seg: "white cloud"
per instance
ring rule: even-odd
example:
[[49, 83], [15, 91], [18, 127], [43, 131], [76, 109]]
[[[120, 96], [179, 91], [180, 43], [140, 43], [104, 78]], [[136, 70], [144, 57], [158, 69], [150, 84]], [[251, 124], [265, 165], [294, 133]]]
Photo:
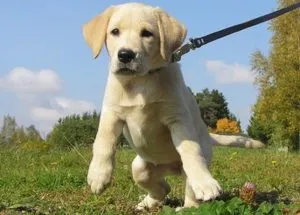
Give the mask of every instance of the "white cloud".
[[48, 101], [48, 105], [42, 106], [34, 106], [32, 103], [32, 106], [29, 106], [29, 109], [31, 116], [32, 119], [40, 130], [44, 133], [47, 133], [51, 131], [53, 126], [58, 120], [61, 116], [62, 117], [73, 114], [80, 114], [87, 111], [92, 111], [96, 109], [96, 107], [93, 103], [82, 100], [75, 100], [63, 97], [55, 97]]
[[252, 83], [254, 79], [254, 77], [253, 73], [250, 68], [250, 67], [236, 63], [234, 64], [227, 64], [222, 61], [218, 60], [209, 60], [205, 63], [206, 68], [208, 72], [214, 73], [217, 83], [225, 84], [240, 83]]
[[56, 121], [60, 116], [59, 112], [57, 110], [49, 108], [39, 107], [31, 107], [30, 111], [33, 118], [34, 119], [38, 121]]
[[63, 112], [67, 114], [76, 113], [81, 113], [88, 110], [93, 110], [96, 108], [94, 104], [83, 100], [74, 100], [62, 97], [57, 97], [54, 102], [56, 103], [56, 104], [62, 111]]
[[79, 114], [88, 111], [92, 111], [96, 109], [95, 105], [93, 103], [82, 100], [75, 100], [63, 97], [53, 97], [49, 102], [48, 107], [42, 106], [34, 106], [30, 107], [31, 114], [33, 118], [37, 121], [48, 121], [50, 122], [57, 121], [59, 117], [63, 117], [72, 114]]
[[54, 97], [49, 99], [46, 103], [42, 102], [44, 104], [39, 105], [35, 103], [30, 103], [28, 106], [29, 116], [33, 123], [44, 133], [49, 133], [52, 129], [53, 125], [57, 122], [59, 118], [69, 115], [74, 114], [80, 114], [86, 112], [92, 111], [96, 109], [96, 106], [91, 102], [86, 101], [82, 100], [76, 100], [68, 98], [62, 97]]
[[37, 94], [46, 93], [50, 93], [59, 91], [62, 87], [62, 81], [59, 77], [54, 71], [45, 69], [46, 70], [41, 70], [36, 72], [22, 67], [17, 67], [10, 71], [7, 76], [0, 78], [0, 88], [17, 93], [22, 94], [30, 93]]
[[[92, 111], [96, 109], [96, 106], [91, 102], [63, 97], [61, 92], [62, 88], [62, 81], [59, 76], [55, 71], [46, 69], [35, 72], [25, 68], [18, 67], [9, 72], [6, 76], [0, 78], [0, 88], [14, 93], [17, 97], [23, 114], [20, 118], [27, 119], [20, 122], [20, 124], [35, 124], [37, 128], [41, 131], [43, 135], [51, 131], [52, 127], [57, 121], [61, 117], [72, 114], [80, 114], [87, 111]], [[17, 113], [9, 113], [19, 115]]]

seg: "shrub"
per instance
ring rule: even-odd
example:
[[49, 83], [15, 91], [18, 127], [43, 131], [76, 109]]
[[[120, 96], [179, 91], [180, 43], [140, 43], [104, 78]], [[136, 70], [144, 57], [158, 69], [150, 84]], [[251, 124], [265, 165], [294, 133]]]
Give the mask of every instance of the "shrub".
[[96, 136], [97, 131], [100, 117], [100, 115], [94, 111], [93, 113], [87, 113], [87, 112], [82, 115], [76, 115], [76, 114], [60, 118], [47, 138], [47, 142], [52, 145], [61, 148], [71, 149], [75, 146], [87, 146], [92, 145]]
[[237, 121], [228, 119], [229, 118], [222, 118], [224, 119], [219, 119], [217, 122], [216, 128], [214, 132], [220, 134], [239, 134], [241, 131], [239, 124]]
[[[69, 149], [76, 147], [89, 146], [93, 144], [97, 133], [100, 118], [100, 114], [94, 111], [93, 113], [87, 113], [87, 112], [82, 115], [76, 115], [76, 114], [64, 117], [65, 118], [60, 118], [47, 138], [47, 143], [55, 147]], [[128, 144], [127, 140], [121, 135], [118, 143], [121, 147], [129, 145]]]

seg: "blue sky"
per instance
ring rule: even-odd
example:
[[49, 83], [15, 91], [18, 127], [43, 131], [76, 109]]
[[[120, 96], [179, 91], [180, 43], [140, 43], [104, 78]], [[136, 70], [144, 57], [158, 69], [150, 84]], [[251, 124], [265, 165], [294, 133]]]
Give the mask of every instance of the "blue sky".
[[[7, 114], [15, 116], [19, 124], [29, 125], [33, 123], [44, 133], [48, 132], [58, 117], [72, 113], [78, 113], [95, 108], [100, 110], [107, 74], [108, 57], [104, 51], [96, 61], [92, 57], [91, 52], [85, 43], [81, 32], [81, 28], [83, 24], [112, 4], [124, 3], [126, 1], [118, 1], [82, 0], [46, 1], [26, 0], [28, 1], [6, 0], [1, 2], [0, 13], [0, 27], [1, 31], [0, 48], [0, 117]], [[268, 30], [269, 22], [260, 25], [212, 43], [196, 51], [185, 56], [181, 63], [187, 85], [191, 87], [194, 92], [198, 92], [205, 88], [220, 90], [225, 96], [229, 104], [229, 108], [242, 122], [243, 129], [248, 123], [251, 107], [256, 101], [257, 91], [253, 85], [253, 75], [250, 71], [250, 55], [257, 49], [268, 55], [271, 34]], [[275, 10], [277, 1], [270, 0], [258, 1], [260, 0], [242, 1], [238, 0], [218, 1], [165, 1], [141, 1], [154, 6], [159, 6], [182, 22], [188, 29], [188, 37], [199, 37], [231, 25], [239, 23]]]

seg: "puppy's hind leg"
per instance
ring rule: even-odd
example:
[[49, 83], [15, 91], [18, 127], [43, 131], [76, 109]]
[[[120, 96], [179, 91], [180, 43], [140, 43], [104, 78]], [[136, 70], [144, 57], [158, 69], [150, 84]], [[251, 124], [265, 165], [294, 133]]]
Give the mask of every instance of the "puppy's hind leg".
[[136, 210], [141, 211], [148, 209], [154, 208], [162, 205], [164, 198], [170, 191], [170, 187], [164, 179], [163, 177], [166, 172], [164, 168], [160, 165], [155, 165], [151, 163], [145, 161], [138, 155], [134, 160], [132, 164], [132, 172], [134, 181], [143, 189], [148, 192], [148, 195], [136, 206]]

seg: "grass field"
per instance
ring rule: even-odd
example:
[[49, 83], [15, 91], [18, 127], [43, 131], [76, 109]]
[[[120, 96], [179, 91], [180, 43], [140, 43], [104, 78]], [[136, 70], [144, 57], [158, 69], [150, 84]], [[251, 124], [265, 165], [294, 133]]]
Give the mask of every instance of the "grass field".
[[[18, 214], [22, 213], [29, 214], [133, 214], [134, 205], [137, 204], [139, 196], [145, 194], [135, 186], [131, 177], [131, 162], [134, 157], [134, 151], [121, 149], [117, 153], [116, 169], [111, 186], [100, 196], [92, 195], [86, 183], [86, 177], [89, 161], [91, 157], [91, 149], [75, 149], [71, 151], [56, 151], [42, 152], [0, 148], [0, 214]], [[203, 204], [202, 210], [214, 211], [203, 214], [296, 214], [300, 207], [300, 154], [290, 154], [279, 152], [273, 152], [267, 149], [259, 150], [250, 150], [231, 148], [215, 148], [212, 169], [213, 176], [219, 181], [225, 192], [218, 200]], [[174, 207], [182, 205], [184, 187], [180, 177], [167, 178], [173, 189], [164, 208], [157, 211], [147, 212], [151, 214], [174, 214]], [[246, 205], [237, 198], [239, 188], [247, 181], [255, 183], [257, 188], [256, 202], [251, 206]], [[195, 210], [184, 213], [184, 209], [180, 214], [200, 214]], [[224, 213], [217, 208], [232, 208]], [[243, 212], [239, 211], [239, 207], [244, 207]]]

